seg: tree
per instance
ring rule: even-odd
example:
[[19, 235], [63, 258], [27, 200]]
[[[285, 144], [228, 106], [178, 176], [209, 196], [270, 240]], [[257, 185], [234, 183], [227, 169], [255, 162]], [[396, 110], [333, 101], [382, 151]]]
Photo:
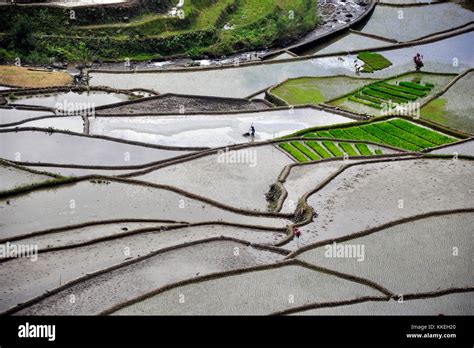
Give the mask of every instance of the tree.
[[36, 41], [35, 39], [30, 21], [27, 17], [22, 17], [13, 25], [10, 32], [10, 36], [13, 47], [20, 52], [27, 54], [34, 50], [36, 45]]

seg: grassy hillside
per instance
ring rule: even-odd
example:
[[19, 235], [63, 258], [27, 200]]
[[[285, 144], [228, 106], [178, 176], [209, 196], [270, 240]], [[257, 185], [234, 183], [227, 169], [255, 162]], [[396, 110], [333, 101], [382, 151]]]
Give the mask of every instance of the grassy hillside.
[[9, 26], [0, 25], [0, 62], [10, 61], [14, 57], [19, 57], [26, 61], [46, 64], [53, 57], [61, 61], [76, 61], [82, 58], [109, 60], [121, 60], [127, 58], [138, 60], [144, 60], [174, 55], [194, 57], [227, 55], [235, 52], [262, 48], [268, 46], [285, 44], [306, 33], [317, 25], [316, 0], [187, 0], [179, 15], [170, 16], [169, 12], [156, 9], [133, 10], [130, 17], [122, 15], [124, 10], [110, 15], [96, 13], [85, 19], [84, 15], [76, 14], [73, 20], [68, 9], [48, 8], [34, 11], [28, 9], [11, 6], [0, 14], [0, 22], [15, 23]]

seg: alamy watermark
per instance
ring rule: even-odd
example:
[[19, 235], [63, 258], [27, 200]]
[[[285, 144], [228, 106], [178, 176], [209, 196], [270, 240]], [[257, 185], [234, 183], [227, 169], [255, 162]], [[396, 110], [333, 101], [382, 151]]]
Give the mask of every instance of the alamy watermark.
[[325, 251], [324, 256], [327, 258], [356, 258], [359, 263], [365, 260], [365, 245], [361, 244], [340, 244], [333, 242], [334, 243], [324, 246]]
[[257, 151], [254, 149], [232, 150], [229, 150], [229, 148], [225, 148], [225, 150], [219, 150], [217, 154], [217, 162], [224, 164], [247, 164], [252, 168], [257, 165]]
[[9, 241], [4, 244], [0, 244], [0, 259], [7, 258], [30, 258], [30, 262], [36, 262], [38, 258], [38, 245], [16, 244], [11, 244]]

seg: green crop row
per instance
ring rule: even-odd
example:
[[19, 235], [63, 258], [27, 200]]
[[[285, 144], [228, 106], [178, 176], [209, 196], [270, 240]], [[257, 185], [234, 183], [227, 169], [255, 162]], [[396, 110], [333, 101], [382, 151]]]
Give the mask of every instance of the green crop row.
[[386, 101], [391, 100], [394, 102], [401, 104], [404, 104], [408, 102], [408, 100], [396, 97], [392, 95], [378, 91], [369, 88], [365, 88], [361, 91], [365, 94], [378, 98], [382, 99]]
[[356, 140], [369, 141], [377, 143], [383, 143], [383, 140], [378, 138], [363, 130], [362, 128], [358, 127], [351, 127], [343, 130], [353, 139]]
[[327, 141], [323, 141], [322, 143], [331, 154], [336, 157], [343, 157], [343, 153], [342, 152], [333, 142]]
[[365, 100], [372, 102], [381, 106], [384, 102], [385, 104], [385, 100], [384, 100], [374, 97], [364, 94], [360, 93], [354, 96], [358, 97], [357, 98]]
[[288, 143], [280, 143], [279, 146], [282, 149], [286, 152], [288, 153], [299, 162], [304, 163], [304, 162], [308, 162], [308, 159], [297, 149]]
[[382, 109], [381, 105], [375, 103], [362, 99], [360, 99], [352, 95], [348, 97], [348, 100], [368, 106], [378, 109]]
[[417, 151], [420, 150], [420, 147], [407, 141], [387, 133], [386, 133], [381, 129], [372, 124], [368, 125], [361, 126], [361, 128], [380, 139], [385, 143], [398, 148], [405, 149], [413, 151]]
[[372, 154], [372, 153], [366, 144], [360, 143], [355, 144], [355, 145], [360, 154], [364, 156], [371, 156]]
[[398, 83], [400, 84], [398, 85], [411, 88], [425, 91], [429, 91], [435, 86], [432, 84], [427, 84], [423, 85], [415, 83], [403, 81], [402, 81]]
[[343, 130], [345, 129], [331, 129], [333, 130], [329, 130], [329, 132], [332, 136], [332, 137], [340, 139], [353, 139]]
[[324, 149], [320, 144], [314, 141], [307, 141], [306, 144], [307, 145], [312, 149], [319, 155], [323, 158], [331, 158], [332, 156], [329, 152]]
[[456, 139], [449, 137], [437, 132], [414, 124], [401, 119], [390, 120], [389, 123], [397, 127], [415, 135], [428, 141], [431, 143], [438, 145], [442, 145], [448, 143], [456, 141]]
[[376, 85], [371, 85], [368, 87], [372, 90], [378, 91], [384, 93], [400, 98], [409, 100], [413, 101], [417, 99], [418, 97], [410, 94], [402, 93], [401, 92], [386, 88]]
[[422, 148], [429, 148], [434, 146], [435, 144], [432, 143], [411, 133], [406, 131], [391, 124], [387, 122], [382, 122], [384, 123], [379, 123], [373, 124], [377, 127], [381, 129], [385, 132], [392, 135], [396, 136], [416, 145]]
[[351, 144], [347, 143], [339, 143], [339, 145], [344, 151], [345, 152], [350, 156], [357, 156], [359, 155], [356, 151], [352, 146]]
[[333, 138], [333, 136], [327, 131], [321, 131], [317, 132], [306, 133], [304, 136], [304, 137], [308, 137], [325, 138]]
[[312, 160], [319, 160], [320, 158], [318, 155], [309, 149], [302, 143], [295, 141], [296, 142], [291, 142], [291, 145], [298, 149], [298, 150]]
[[384, 88], [402, 92], [417, 96], [418, 97], [423, 97], [427, 95], [428, 94], [424, 91], [407, 87], [389, 84], [385, 82], [381, 82], [376, 85], [378, 85]]
[[[388, 67], [392, 65], [390, 61], [380, 54], [366, 51], [367, 52], [360, 52], [357, 57], [357, 58], [361, 60], [365, 63], [364, 67], [364, 71], [367, 72], [371, 72], [374, 70], [381, 70]], [[367, 70], [366, 68], [367, 65]]]

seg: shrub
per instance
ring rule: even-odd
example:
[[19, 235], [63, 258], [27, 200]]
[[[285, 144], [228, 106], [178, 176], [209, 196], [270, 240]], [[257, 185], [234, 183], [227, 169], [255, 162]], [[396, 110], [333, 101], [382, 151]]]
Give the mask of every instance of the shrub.
[[314, 141], [309, 141], [305, 143], [311, 148], [319, 155], [323, 158], [329, 158], [333, 157], [330, 153], [325, 150], [320, 144]]

